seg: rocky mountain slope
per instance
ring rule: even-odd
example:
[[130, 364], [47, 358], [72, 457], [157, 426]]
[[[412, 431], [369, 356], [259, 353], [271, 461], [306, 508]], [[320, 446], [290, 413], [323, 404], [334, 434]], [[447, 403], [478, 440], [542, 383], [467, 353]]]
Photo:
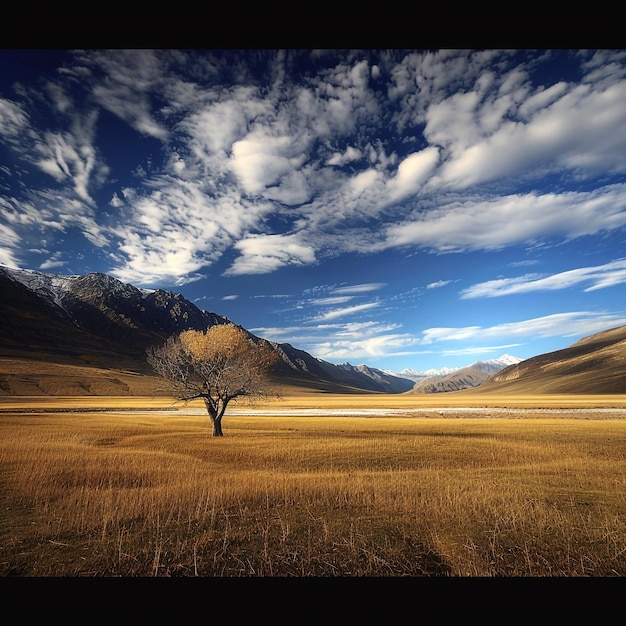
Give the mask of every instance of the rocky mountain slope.
[[[169, 291], [140, 289], [104, 274], [94, 273], [81, 276], [56, 276], [34, 271], [0, 268], [0, 314], [5, 322], [0, 330], [0, 355], [5, 357], [106, 369], [122, 370], [137, 374], [153, 375], [146, 361], [145, 351], [148, 346], [163, 343], [168, 336], [188, 329], [205, 330], [212, 325], [230, 323], [227, 318], [200, 309], [181, 295]], [[412, 382], [377, 370], [327, 363], [289, 345], [269, 342], [282, 358], [274, 372], [277, 379], [291, 384], [316, 387], [337, 391], [363, 391], [397, 393], [411, 388]], [[10, 372], [0, 375], [0, 393], [11, 393]], [[248, 333], [256, 342], [265, 340]]]
[[145, 361], [145, 350], [147, 346], [161, 343], [167, 335], [189, 328], [205, 329], [214, 324], [228, 322], [226, 318], [202, 311], [179, 295], [159, 290], [143, 291], [103, 274], [89, 274], [84, 276], [58, 277], [36, 272], [0, 269], [0, 311], [5, 322], [0, 330], [0, 339], [4, 354], [22, 354], [31, 352], [51, 358], [57, 355], [85, 359], [85, 355], [90, 353], [107, 365], [112, 359], [132, 362]]

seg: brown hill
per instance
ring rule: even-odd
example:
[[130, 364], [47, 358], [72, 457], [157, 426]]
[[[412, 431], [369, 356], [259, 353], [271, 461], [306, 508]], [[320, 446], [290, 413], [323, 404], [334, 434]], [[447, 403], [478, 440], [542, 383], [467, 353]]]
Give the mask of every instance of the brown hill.
[[542, 354], [505, 368], [487, 379], [481, 386], [471, 391], [474, 393], [485, 393], [556, 394], [560, 393], [583, 394], [626, 394], [626, 325], [595, 334], [580, 340], [569, 347], [558, 351]]
[[103, 396], [154, 396], [169, 395], [164, 391], [162, 381], [148, 372], [143, 373], [113, 367], [105, 368], [81, 364], [68, 357], [64, 363], [34, 358], [18, 358], [0, 357], [0, 396], [82, 396], [86, 395]]

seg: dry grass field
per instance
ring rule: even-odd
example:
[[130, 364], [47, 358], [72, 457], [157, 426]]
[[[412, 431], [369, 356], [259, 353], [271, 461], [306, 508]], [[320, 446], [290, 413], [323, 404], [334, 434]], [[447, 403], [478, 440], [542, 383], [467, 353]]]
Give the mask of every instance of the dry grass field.
[[81, 396], [85, 395], [106, 396], [128, 395], [141, 397], [153, 395], [162, 383], [155, 377], [122, 368], [116, 369], [107, 369], [94, 366], [89, 354], [83, 356], [84, 364], [76, 364], [75, 360], [68, 359], [67, 362], [51, 362], [38, 359], [36, 353], [32, 358], [12, 357], [0, 357], [0, 398], [12, 396]]
[[284, 389], [283, 398], [257, 407], [259, 413], [247, 415], [245, 405], [233, 405], [224, 420], [224, 438], [212, 438], [209, 420], [197, 405], [182, 406], [165, 397], [30, 396], [1, 398], [0, 404], [0, 576], [96, 576], [347, 577], [368, 576], [485, 577], [626, 576], [626, 416], [624, 396], [479, 397], [461, 393], [437, 396], [335, 395]]

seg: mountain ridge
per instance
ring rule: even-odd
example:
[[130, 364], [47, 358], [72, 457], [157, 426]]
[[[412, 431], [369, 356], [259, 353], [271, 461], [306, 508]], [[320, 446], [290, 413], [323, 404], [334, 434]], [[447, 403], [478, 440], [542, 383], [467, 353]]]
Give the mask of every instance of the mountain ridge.
[[[203, 330], [215, 324], [234, 322], [225, 317], [202, 310], [179, 294], [159, 289], [151, 290], [138, 288], [101, 273], [61, 276], [28, 270], [11, 269], [0, 266], [0, 313], [4, 322], [0, 327], [0, 395], [69, 394], [119, 395], [157, 393], [157, 378], [145, 359], [145, 347], [161, 343], [170, 335], [191, 328]], [[420, 372], [405, 370], [405, 374], [380, 370], [367, 365], [331, 364], [287, 343], [280, 344], [266, 340], [246, 331], [253, 341], [267, 341], [281, 357], [274, 378], [283, 385], [333, 393], [397, 393], [420, 394], [458, 391], [476, 393], [626, 393], [626, 330], [625, 326], [611, 329], [581, 339], [569, 347], [522, 361], [509, 355], [488, 361], [477, 361], [466, 367]]]
[[[398, 371], [388, 370], [384, 370], [385, 373], [401, 377], [420, 382], [427, 378], [441, 377], [449, 375], [469, 367], [476, 367], [480, 369], [484, 363], [489, 366], [494, 365], [501, 369], [509, 365], [520, 362], [523, 359], [507, 354], [505, 354], [500, 357], [484, 361], [478, 360], [467, 365], [456, 367], [445, 367], [438, 369], [434, 368], [422, 371], [408, 368]], [[495, 367], [492, 371], [496, 371]]]
[[522, 362], [520, 358], [509, 355], [504, 355], [499, 358], [486, 361], [477, 361], [465, 367], [457, 368], [450, 372], [430, 376], [417, 380], [410, 393], [442, 393], [474, 388], [480, 386], [492, 375], [500, 371], [504, 368]]
[[[62, 357], [83, 365], [88, 361], [95, 366], [111, 367], [122, 363], [125, 369], [144, 374], [152, 374], [144, 357], [147, 346], [163, 343], [168, 336], [190, 329], [203, 331], [215, 324], [233, 323], [227, 318], [201, 309], [178, 293], [158, 289], [152, 290], [138, 288], [101, 273], [59, 277], [41, 272], [0, 267], [0, 287], [6, 296], [0, 303], [0, 314], [11, 322], [0, 331], [0, 341], [6, 356], [35, 355], [40, 359], [56, 362]], [[343, 392], [366, 392], [399, 393], [411, 388], [412, 381], [372, 370], [338, 366], [318, 359], [292, 346], [268, 341], [282, 358], [274, 372], [277, 378], [298, 385], [332, 389]], [[256, 336], [244, 329], [254, 341], [267, 341]], [[6, 381], [3, 388], [7, 390], [10, 386]]]

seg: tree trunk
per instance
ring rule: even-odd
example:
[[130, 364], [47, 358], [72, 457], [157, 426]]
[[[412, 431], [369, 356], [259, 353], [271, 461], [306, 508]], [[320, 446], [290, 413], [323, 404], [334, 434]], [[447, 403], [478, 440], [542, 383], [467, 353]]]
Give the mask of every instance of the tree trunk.
[[221, 422], [221, 418], [216, 418], [212, 416], [211, 415], [212, 429], [212, 436], [215, 437], [222, 437], [223, 435]]
[[221, 423], [225, 410], [227, 402], [220, 406], [220, 402], [213, 402], [210, 398], [206, 397], [204, 399], [205, 406], [210, 417], [212, 425], [212, 437], [223, 437], [222, 425]]

